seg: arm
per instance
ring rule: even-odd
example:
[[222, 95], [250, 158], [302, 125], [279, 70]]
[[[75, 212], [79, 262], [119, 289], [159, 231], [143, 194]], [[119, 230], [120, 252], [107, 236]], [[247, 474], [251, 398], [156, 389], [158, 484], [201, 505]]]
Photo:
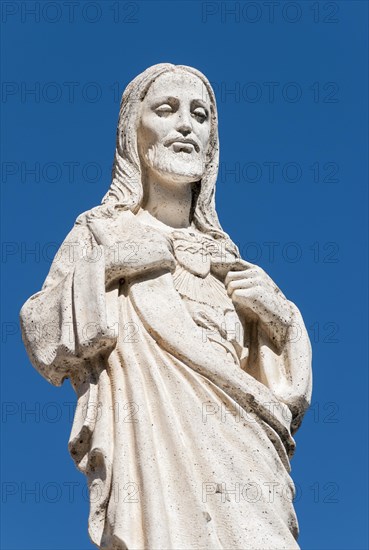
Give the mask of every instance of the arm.
[[91, 215], [81, 216], [82, 222], [76, 224], [63, 243], [54, 260], [42, 290], [30, 298], [23, 306], [20, 315], [23, 339], [32, 364], [53, 385], [61, 385], [64, 379], [74, 373], [81, 372], [88, 368], [88, 361], [95, 357], [109, 354], [116, 345], [118, 330], [118, 292], [121, 278], [132, 278], [144, 272], [174, 268], [174, 260], [165, 241], [155, 232], [142, 227], [130, 212], [125, 212], [114, 218], [101, 218]]
[[307, 408], [310, 404], [312, 384], [311, 361], [311, 346], [303, 320], [298, 309], [292, 302], [288, 301], [281, 291], [262, 269], [247, 262], [242, 261], [239, 266], [240, 271], [230, 271], [225, 280], [226, 288], [239, 313], [245, 321], [248, 331], [249, 356], [246, 371], [269, 388], [279, 400], [288, 405], [293, 415], [292, 426], [293, 432], [297, 429]]
[[50, 382], [55, 385], [61, 385], [64, 379], [76, 368], [83, 368], [84, 362], [98, 353], [107, 351], [115, 345], [116, 337], [109, 328], [105, 298], [104, 256], [87, 227], [83, 225], [75, 225], [64, 241], [55, 258], [41, 291], [30, 298], [21, 309], [20, 316], [23, 340], [32, 363], [37, 370]]

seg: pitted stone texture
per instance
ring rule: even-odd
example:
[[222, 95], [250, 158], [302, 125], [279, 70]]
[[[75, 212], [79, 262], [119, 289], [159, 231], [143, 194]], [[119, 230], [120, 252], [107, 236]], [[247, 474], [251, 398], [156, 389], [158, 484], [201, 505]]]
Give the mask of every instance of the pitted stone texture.
[[124, 93], [120, 109], [112, 184], [101, 205], [80, 215], [55, 258], [41, 291], [28, 300], [21, 310], [22, 334], [31, 362], [48, 381], [57, 386], [69, 377], [79, 399], [68, 447], [77, 466], [87, 477], [90, 493], [89, 535], [98, 548], [109, 550], [165, 549], [290, 550], [297, 547], [298, 528], [292, 501], [295, 488], [289, 474], [294, 445], [293, 436], [309, 404], [311, 393], [311, 348], [301, 315], [262, 269], [242, 259], [235, 245], [219, 224], [214, 199], [219, 157], [216, 102], [210, 84], [202, 74], [189, 67], [160, 64], [148, 69], [131, 82]]

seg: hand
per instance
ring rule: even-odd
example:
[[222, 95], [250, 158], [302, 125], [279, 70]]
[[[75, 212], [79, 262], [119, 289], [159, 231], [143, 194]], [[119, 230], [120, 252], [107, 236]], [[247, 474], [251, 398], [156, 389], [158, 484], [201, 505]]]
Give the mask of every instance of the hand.
[[277, 345], [283, 344], [292, 319], [292, 312], [288, 301], [280, 290], [262, 268], [249, 263], [243, 260], [241, 265], [247, 268], [241, 271], [229, 271], [225, 279], [225, 285], [228, 293], [237, 309], [249, 320], [258, 320], [273, 342]]
[[161, 271], [165, 270], [172, 271], [176, 267], [170, 239], [155, 229], [138, 222], [132, 213], [123, 213], [118, 218], [106, 219], [96, 219], [88, 221], [88, 225], [98, 244], [103, 246], [104, 250], [106, 275], [106, 283], [109, 284], [120, 278], [131, 278], [146, 272]]

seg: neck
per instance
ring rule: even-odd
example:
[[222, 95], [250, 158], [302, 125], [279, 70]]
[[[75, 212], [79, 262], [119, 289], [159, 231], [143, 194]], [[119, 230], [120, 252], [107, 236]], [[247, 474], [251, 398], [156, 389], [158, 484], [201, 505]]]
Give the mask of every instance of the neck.
[[154, 217], [166, 225], [173, 228], [182, 228], [189, 227], [191, 223], [190, 217], [191, 213], [192, 197], [192, 183], [178, 184], [173, 182], [171, 186], [163, 182], [159, 181], [158, 177], [152, 177], [148, 176], [145, 181], [146, 199], [142, 206], [143, 210], [147, 211]]

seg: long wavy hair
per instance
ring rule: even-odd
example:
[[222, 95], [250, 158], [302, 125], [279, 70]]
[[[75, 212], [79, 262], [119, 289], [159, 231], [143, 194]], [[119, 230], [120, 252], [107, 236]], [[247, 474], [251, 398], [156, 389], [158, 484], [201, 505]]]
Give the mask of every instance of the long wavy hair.
[[219, 163], [219, 144], [216, 99], [212, 88], [206, 77], [199, 71], [191, 67], [166, 63], [162, 63], [150, 67], [140, 74], [129, 83], [122, 96], [117, 127], [115, 156], [112, 171], [112, 181], [109, 189], [102, 201], [103, 207], [99, 207], [90, 212], [94, 216], [111, 216], [118, 210], [129, 209], [136, 214], [142, 204], [144, 191], [142, 180], [142, 170], [139, 157], [137, 141], [137, 130], [140, 107], [150, 87], [157, 78], [168, 72], [183, 71], [196, 76], [202, 81], [210, 97], [210, 137], [205, 159], [205, 172], [201, 180], [193, 185], [192, 208], [192, 221], [199, 230], [218, 240], [222, 240], [229, 251], [239, 258], [238, 249], [227, 234], [223, 231], [219, 222], [215, 207], [215, 189]]

